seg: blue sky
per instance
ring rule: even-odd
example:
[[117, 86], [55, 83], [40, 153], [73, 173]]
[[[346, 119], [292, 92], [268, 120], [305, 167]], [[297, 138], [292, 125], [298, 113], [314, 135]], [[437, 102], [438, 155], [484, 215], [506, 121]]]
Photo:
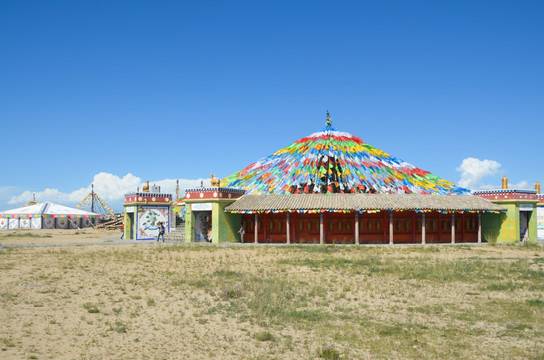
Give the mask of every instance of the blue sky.
[[330, 110], [334, 127], [361, 137], [365, 142], [441, 177], [473, 189], [500, 186], [500, 179], [505, 174], [513, 185], [532, 189], [535, 182], [544, 183], [544, 171], [540, 163], [544, 125], [544, 1], [73, 1], [4, 1], [0, 2], [0, 125], [2, 160], [0, 183], [0, 212], [28, 202], [35, 192], [38, 201], [55, 201], [74, 207], [94, 182], [98, 193], [117, 210], [122, 209], [122, 195], [149, 180], [172, 192], [175, 179], [181, 179], [182, 187], [198, 184], [212, 173], [222, 178], [325, 126], [325, 110]]

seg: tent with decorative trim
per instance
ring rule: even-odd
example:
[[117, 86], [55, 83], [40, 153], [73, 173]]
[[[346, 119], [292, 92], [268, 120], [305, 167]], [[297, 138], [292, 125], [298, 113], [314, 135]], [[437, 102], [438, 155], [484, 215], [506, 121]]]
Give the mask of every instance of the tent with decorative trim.
[[41, 203], [0, 212], [0, 230], [23, 228], [32, 229], [51, 229], [56, 228], [63, 229], [82, 228], [92, 226], [93, 220], [102, 218], [102, 215], [49, 202]]

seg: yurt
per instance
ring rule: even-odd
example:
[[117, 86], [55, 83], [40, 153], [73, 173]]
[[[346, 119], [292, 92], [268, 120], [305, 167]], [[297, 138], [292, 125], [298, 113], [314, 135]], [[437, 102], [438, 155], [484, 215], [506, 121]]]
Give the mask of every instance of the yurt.
[[30, 205], [14, 209], [0, 212], [0, 230], [24, 228], [31, 229], [66, 229], [90, 227], [96, 219], [101, 218], [101, 215], [94, 213], [53, 203], [49, 202]]

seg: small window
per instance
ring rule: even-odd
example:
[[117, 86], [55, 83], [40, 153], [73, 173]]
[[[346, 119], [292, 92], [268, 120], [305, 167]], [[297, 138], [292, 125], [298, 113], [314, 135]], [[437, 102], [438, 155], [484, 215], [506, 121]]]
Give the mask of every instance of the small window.
[[269, 232], [273, 232], [274, 228], [274, 221], [270, 221], [269, 224]]
[[351, 231], [352, 227], [352, 225], [351, 221], [347, 221], [346, 224], [346, 231], [349, 231], [347, 232]]
[[299, 232], [302, 232], [303, 230], [303, 222], [301, 221], [298, 222]]
[[410, 220], [406, 220], [405, 223], [405, 227], [406, 231], [411, 231], [411, 222]]
[[379, 231], [381, 230], [382, 226], [382, 220], [377, 220], [376, 225], [376, 231], [380, 232]]
[[402, 221], [398, 220], [396, 222], [396, 231], [401, 232], [402, 230]]
[[312, 229], [312, 225], [311, 221], [307, 221], [307, 231], [310, 232], [311, 232]]
[[334, 221], [332, 220], [330, 221], [329, 222], [329, 231], [332, 232], [333, 232], [334, 226]]
[[367, 226], [368, 224], [368, 231], [371, 232], [372, 232], [373, 228], [373, 221], [371, 220], [369, 220]]
[[342, 230], [343, 225], [342, 227], [342, 221], [338, 221], [338, 232], [341, 232]]

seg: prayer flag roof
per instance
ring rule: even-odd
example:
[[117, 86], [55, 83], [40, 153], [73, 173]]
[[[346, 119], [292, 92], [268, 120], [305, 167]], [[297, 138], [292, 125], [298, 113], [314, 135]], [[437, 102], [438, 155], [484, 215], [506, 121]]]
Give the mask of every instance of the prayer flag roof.
[[366, 143], [354, 135], [340, 131], [333, 127], [329, 117], [327, 117], [327, 126], [320, 131], [303, 138], [248, 166], [244, 169], [221, 180], [221, 187], [230, 187], [244, 189], [247, 194], [331, 193], [406, 193], [429, 194], [469, 194], [469, 190], [456, 186], [452, 183], [393, 156]]

